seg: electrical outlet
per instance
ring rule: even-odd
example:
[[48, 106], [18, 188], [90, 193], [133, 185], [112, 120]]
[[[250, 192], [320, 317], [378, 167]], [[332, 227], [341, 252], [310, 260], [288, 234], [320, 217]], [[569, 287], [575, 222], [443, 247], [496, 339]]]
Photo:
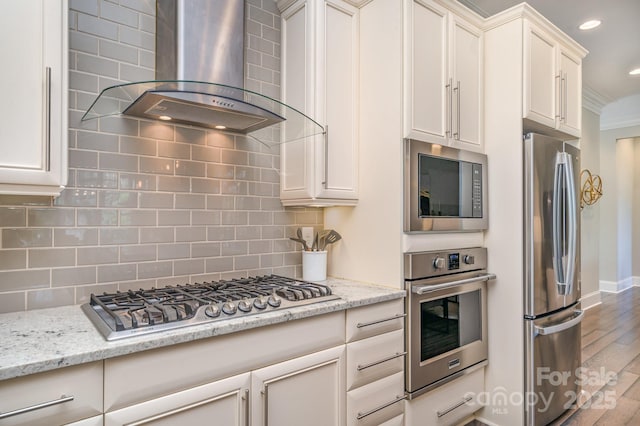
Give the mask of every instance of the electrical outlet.
[[314, 237], [314, 232], [313, 227], [302, 227], [302, 237], [306, 242], [308, 247], [311, 248], [313, 243]]

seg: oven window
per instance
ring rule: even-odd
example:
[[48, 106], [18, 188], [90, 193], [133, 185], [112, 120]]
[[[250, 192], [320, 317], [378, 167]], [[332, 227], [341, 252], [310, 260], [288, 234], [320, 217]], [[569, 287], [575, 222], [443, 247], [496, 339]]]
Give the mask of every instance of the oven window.
[[470, 292], [446, 297], [421, 303], [421, 362], [476, 341], [482, 341], [482, 328], [481, 289]]

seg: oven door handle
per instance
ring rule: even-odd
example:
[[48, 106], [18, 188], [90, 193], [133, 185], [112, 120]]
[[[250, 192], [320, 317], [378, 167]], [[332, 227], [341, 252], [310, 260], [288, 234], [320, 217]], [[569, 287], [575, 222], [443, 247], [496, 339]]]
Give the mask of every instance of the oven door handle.
[[496, 275], [491, 273], [486, 274], [475, 277], [434, 285], [426, 285], [412, 288], [412, 293], [420, 295], [431, 292], [458, 286], [460, 285], [464, 285], [482, 281], [492, 280], [496, 279]]

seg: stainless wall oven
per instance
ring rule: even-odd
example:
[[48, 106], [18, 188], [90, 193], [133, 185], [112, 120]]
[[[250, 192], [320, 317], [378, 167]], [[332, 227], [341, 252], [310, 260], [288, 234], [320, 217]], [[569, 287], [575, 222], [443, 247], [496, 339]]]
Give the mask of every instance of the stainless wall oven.
[[473, 231], [486, 229], [488, 225], [487, 193], [487, 159], [486, 155], [425, 142], [407, 139], [405, 143], [404, 190], [404, 232]]
[[405, 384], [410, 400], [473, 369], [487, 364], [487, 329], [486, 282], [496, 276], [487, 272], [487, 252], [485, 247], [444, 251], [412, 253], [405, 254], [405, 283], [408, 294], [406, 301], [406, 346], [407, 350]]

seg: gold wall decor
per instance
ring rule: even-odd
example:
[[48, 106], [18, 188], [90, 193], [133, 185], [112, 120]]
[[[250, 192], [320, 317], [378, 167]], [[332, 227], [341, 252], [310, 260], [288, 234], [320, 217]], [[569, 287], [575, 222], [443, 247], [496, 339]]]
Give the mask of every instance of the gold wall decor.
[[[592, 205], [596, 203], [600, 198], [603, 194], [602, 189], [602, 181], [599, 175], [592, 175], [588, 169], [586, 169], [581, 171], [580, 178], [581, 182], [583, 182], [580, 193], [580, 208], [583, 209], [585, 205]], [[583, 179], [583, 176], [586, 176], [586, 179]]]

